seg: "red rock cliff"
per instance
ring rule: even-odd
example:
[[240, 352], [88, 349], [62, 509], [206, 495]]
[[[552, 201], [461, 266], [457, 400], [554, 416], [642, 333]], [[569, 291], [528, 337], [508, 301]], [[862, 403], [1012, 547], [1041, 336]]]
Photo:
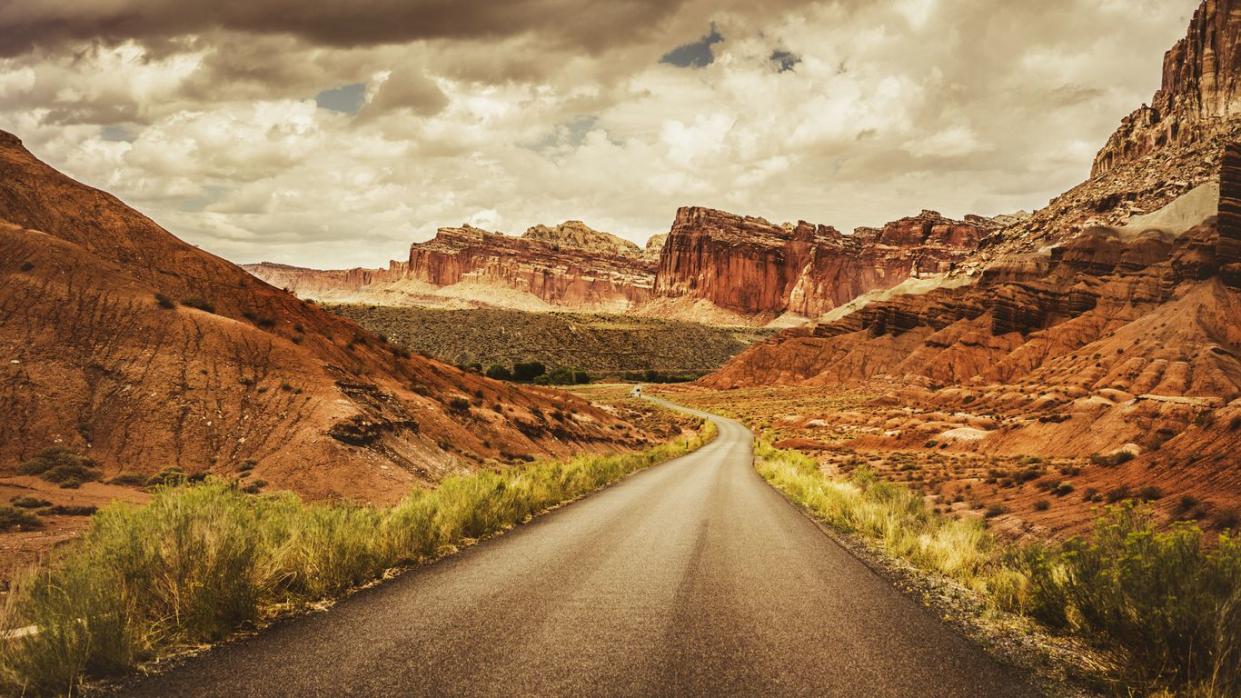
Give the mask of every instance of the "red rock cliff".
[[1121, 125], [1097, 156], [1092, 169], [1092, 176], [1097, 176], [1163, 147], [1201, 141], [1224, 128], [1225, 123], [1241, 109], [1241, 0], [1204, 0], [1194, 16], [1186, 36], [1165, 54], [1162, 84], [1149, 106], [1144, 105], [1124, 119]]
[[983, 218], [970, 222], [954, 221], [929, 211], [888, 224], [881, 229], [860, 229], [852, 235], [844, 235], [832, 227], [801, 222], [796, 225], [777, 226], [765, 220], [697, 207], [680, 208], [662, 254], [655, 284], [655, 295], [708, 300], [717, 306], [744, 315], [772, 318], [787, 312], [815, 317], [872, 289], [890, 288], [911, 277], [944, 272], [976, 247], [988, 224]]
[[609, 251], [592, 240], [589, 244], [580, 238], [581, 230], [574, 227], [572, 236], [558, 239], [544, 227], [533, 228], [525, 237], [518, 238], [466, 226], [459, 228], [442, 228], [431, 241], [413, 244], [404, 272], [407, 277], [442, 287], [467, 282], [501, 287], [529, 294], [550, 305], [577, 310], [602, 310], [623, 311], [650, 298], [654, 281], [654, 264], [642, 258], [640, 249], [632, 245], [632, 251], [619, 246]]

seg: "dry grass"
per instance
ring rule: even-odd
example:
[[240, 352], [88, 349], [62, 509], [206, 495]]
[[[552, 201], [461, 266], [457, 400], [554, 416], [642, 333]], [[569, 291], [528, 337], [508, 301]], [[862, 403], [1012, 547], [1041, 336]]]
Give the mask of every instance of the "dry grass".
[[1241, 692], [1241, 540], [1223, 534], [1212, 544], [1196, 525], [1184, 522], [1160, 531], [1149, 508], [1132, 501], [1107, 509], [1090, 538], [1074, 538], [1063, 543], [1009, 544], [996, 539], [980, 521], [945, 518], [928, 509], [922, 497], [903, 486], [880, 481], [870, 469], [859, 468], [846, 480], [825, 475], [812, 458], [761, 442], [756, 445], [757, 469], [774, 487], [834, 528], [856, 535], [891, 556], [903, 559], [926, 571], [944, 575], [977, 592], [997, 609], [1027, 614], [1056, 629], [1071, 632], [1120, 652], [1126, 660], [1121, 674], [1113, 678], [1117, 692], [1168, 692], [1199, 696], [1233, 696]]
[[116, 503], [95, 514], [88, 532], [51, 566], [16, 581], [0, 623], [0, 632], [32, 625], [40, 630], [36, 634], [0, 642], [0, 690], [14, 694], [34, 695], [74, 693], [86, 677], [113, 674], [186, 646], [212, 642], [287, 609], [337, 595], [382, 576], [386, 570], [435, 558], [475, 539], [496, 534], [558, 504], [587, 494], [631, 473], [694, 450], [714, 437], [714, 427], [706, 422], [692, 438], [678, 439], [639, 453], [585, 456], [566, 461], [545, 461], [447, 479], [435, 490], [417, 491], [392, 508], [304, 502], [292, 494], [249, 496], [232, 483], [219, 480], [162, 487], [144, 507]]

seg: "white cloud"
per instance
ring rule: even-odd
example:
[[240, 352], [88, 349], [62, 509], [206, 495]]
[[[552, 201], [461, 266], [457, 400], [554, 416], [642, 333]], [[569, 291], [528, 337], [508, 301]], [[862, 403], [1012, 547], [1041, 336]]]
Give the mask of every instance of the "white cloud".
[[[685, 2], [660, 28], [593, 52], [530, 32], [484, 42], [470, 37], [342, 49], [278, 35], [202, 34], [148, 49], [134, 42], [75, 51], [40, 51], [0, 60], [0, 128], [16, 132], [36, 154], [77, 178], [112, 191], [187, 240], [237, 261], [265, 259], [320, 266], [380, 265], [405, 255], [409, 243], [461, 222], [518, 232], [531, 225], [578, 218], [638, 241], [666, 229], [679, 205], [702, 204], [780, 220], [804, 219], [845, 228], [882, 223], [927, 207], [957, 216], [1036, 207], [1086, 176], [1092, 155], [1124, 114], [1149, 98], [1158, 83], [1162, 53], [1182, 32], [1195, 0], [1048, 0], [1047, 6], [1012, 5], [1002, 12], [965, 0], [798, 3], [757, 12], [744, 2]], [[670, 48], [702, 36], [713, 20], [723, 37], [709, 66], [687, 70], [657, 63]], [[368, 103], [356, 116], [317, 108], [313, 97], [324, 89], [364, 82]], [[801, 58], [792, 70], [780, 72], [770, 59], [776, 48]], [[119, 124], [126, 139], [104, 133]]]

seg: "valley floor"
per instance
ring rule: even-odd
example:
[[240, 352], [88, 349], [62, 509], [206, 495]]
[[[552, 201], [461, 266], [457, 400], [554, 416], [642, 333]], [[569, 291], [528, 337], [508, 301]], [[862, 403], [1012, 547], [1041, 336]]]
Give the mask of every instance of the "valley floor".
[[677, 401], [739, 419], [779, 447], [795, 449], [813, 457], [826, 474], [846, 476], [863, 466], [873, 469], [882, 479], [906, 485], [923, 494], [932, 510], [952, 517], [986, 519], [990, 529], [1009, 539], [1060, 539], [1089, 531], [1106, 506], [1127, 499], [1146, 500], [1164, 521], [1194, 521], [1207, 531], [1223, 531], [1240, 525], [1241, 491], [1187, 476], [1173, 467], [1157, 469], [1131, 462], [1115, 463], [1087, 456], [1050, 457], [1032, 441], [1026, 450], [992, 450], [983, 440], [1005, 417], [991, 413], [947, 412], [932, 405], [903, 400], [898, 387], [873, 383], [863, 387], [829, 389], [816, 387], [767, 387], [716, 391], [690, 385], [653, 388]]

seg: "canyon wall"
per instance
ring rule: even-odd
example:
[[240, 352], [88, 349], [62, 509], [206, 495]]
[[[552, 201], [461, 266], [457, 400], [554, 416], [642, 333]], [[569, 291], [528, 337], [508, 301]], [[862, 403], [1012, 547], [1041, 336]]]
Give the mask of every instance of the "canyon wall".
[[890, 288], [909, 278], [943, 274], [971, 252], [993, 225], [988, 220], [972, 216], [971, 221], [954, 221], [931, 211], [890, 223], [879, 229], [860, 229], [848, 236], [831, 227], [803, 222], [778, 226], [764, 220], [698, 207], [679, 209], [661, 258], [655, 285], [656, 296], [705, 300], [722, 309], [760, 319], [771, 319], [787, 312], [813, 318], [870, 290]]
[[641, 249], [632, 244], [632, 250], [619, 246], [609, 249], [599, 244], [599, 236], [579, 237], [581, 229], [575, 229], [572, 236], [560, 236], [539, 225], [519, 239], [466, 226], [459, 228], [442, 228], [431, 241], [413, 244], [404, 273], [406, 277], [441, 287], [466, 283], [508, 289], [531, 296], [546, 304], [565, 309], [622, 312], [651, 298], [654, 281], [654, 266], [642, 257]]
[[1241, 110], [1241, 0], [1206, 0], [1195, 13], [1186, 36], [1164, 55], [1162, 85], [1149, 105], [1144, 105], [1130, 114], [1097, 155], [1092, 170], [1092, 177], [1104, 174], [1124, 163], [1133, 161], [1161, 147], [1203, 141], [1227, 126], [1228, 118]]

